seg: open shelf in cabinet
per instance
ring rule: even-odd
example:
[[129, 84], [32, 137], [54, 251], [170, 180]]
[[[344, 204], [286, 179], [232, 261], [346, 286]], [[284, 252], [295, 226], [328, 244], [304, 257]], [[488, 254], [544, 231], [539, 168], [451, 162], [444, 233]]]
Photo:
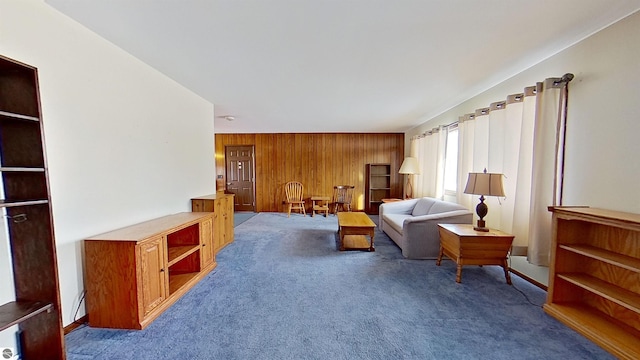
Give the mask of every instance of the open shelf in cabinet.
[[197, 223], [172, 232], [167, 235], [168, 264], [169, 268], [200, 249], [200, 241], [199, 224]]
[[640, 259], [635, 258], [596, 247], [587, 245], [581, 245], [575, 244], [573, 245], [559, 245], [559, 248], [565, 250], [607, 263], [616, 266], [632, 271], [640, 273]]
[[552, 246], [548, 297], [543, 309], [548, 313], [620, 358], [627, 359], [640, 359], [640, 289], [637, 285], [640, 281], [640, 215], [585, 207], [552, 207], [554, 236]]
[[200, 231], [199, 222], [171, 233], [167, 235], [167, 240], [168, 260], [167, 265], [169, 269], [169, 294], [173, 294], [179, 290], [191, 280], [197, 277], [201, 269], [200, 256]]
[[585, 290], [590, 293], [600, 296], [605, 299], [613, 302], [625, 308], [637, 313], [640, 313], [640, 296], [637, 294], [630, 291], [594, 277], [580, 273], [567, 273], [565, 274], [557, 274], [558, 278], [564, 280]]
[[199, 245], [186, 245], [182, 246], [174, 246], [168, 247], [168, 266], [171, 266], [179, 262], [199, 249]]
[[169, 295], [173, 294], [177, 292], [190, 282], [198, 277], [199, 272], [195, 271], [184, 271], [186, 272], [178, 271], [170, 271], [169, 280]]
[[4, 58], [0, 58], [0, 72], [2, 75], [2, 80], [0, 83], [0, 110], [5, 114], [15, 114], [17, 117], [38, 118], [40, 113], [38, 91], [37, 72], [34, 68], [17, 62], [12, 60], [8, 61]]

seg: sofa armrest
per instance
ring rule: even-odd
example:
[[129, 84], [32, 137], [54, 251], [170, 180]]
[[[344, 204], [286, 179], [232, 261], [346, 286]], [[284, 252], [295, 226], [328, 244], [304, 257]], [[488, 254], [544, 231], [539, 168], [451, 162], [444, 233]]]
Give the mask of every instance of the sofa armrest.
[[384, 230], [384, 226], [383, 217], [386, 214], [406, 214], [408, 215], [412, 213], [413, 209], [418, 201], [418, 199], [408, 199], [410, 200], [396, 201], [392, 202], [384, 203], [379, 206], [379, 219], [378, 226], [381, 226], [381, 229]]
[[381, 204], [379, 208], [379, 213], [381, 214], [386, 213], [391, 214], [389, 213], [400, 214], [411, 214], [415, 206], [419, 199], [408, 199], [410, 200], [395, 201]]

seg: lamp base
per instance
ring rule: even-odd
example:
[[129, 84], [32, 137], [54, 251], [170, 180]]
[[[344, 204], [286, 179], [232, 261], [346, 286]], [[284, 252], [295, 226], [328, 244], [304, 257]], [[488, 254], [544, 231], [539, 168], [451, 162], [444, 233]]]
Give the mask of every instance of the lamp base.
[[474, 228], [475, 231], [485, 232], [489, 232], [489, 228], [485, 227], [485, 221], [480, 219], [480, 220], [477, 221], [477, 226], [475, 227]]
[[405, 200], [412, 199], [413, 193], [412, 195], [413, 191], [410, 176], [411, 175], [407, 175], [407, 187], [405, 196]]

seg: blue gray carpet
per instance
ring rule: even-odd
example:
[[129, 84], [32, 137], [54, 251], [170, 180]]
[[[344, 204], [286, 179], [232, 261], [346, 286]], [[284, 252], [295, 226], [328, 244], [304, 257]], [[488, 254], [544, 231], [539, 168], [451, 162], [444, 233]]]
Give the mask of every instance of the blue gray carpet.
[[234, 212], [234, 227], [236, 227], [249, 219], [257, 214], [258, 213], [252, 212]]
[[391, 359], [614, 359], [608, 353], [547, 315], [540, 309], [547, 293], [514, 275], [513, 286], [507, 285], [500, 267], [464, 267], [461, 284], [455, 283], [455, 263], [445, 260], [439, 268], [433, 260], [408, 260], [403, 258], [399, 248], [383, 233], [375, 231], [376, 252], [336, 251], [337, 217], [287, 215], [280, 213], [259, 213], [235, 228], [235, 241], [217, 255], [218, 267], [143, 331], [128, 331], [82, 327], [66, 336], [68, 359]]

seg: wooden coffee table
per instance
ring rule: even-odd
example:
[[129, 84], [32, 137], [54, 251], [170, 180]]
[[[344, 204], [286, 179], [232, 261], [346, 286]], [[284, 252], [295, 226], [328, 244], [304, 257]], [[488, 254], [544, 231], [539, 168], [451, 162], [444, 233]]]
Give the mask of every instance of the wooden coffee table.
[[[368, 215], [362, 212], [337, 212], [338, 224], [338, 234], [340, 238], [340, 251], [349, 250], [366, 250], [371, 252], [375, 251], [374, 244], [374, 230], [376, 226], [374, 222], [370, 219]], [[369, 237], [370, 241], [367, 241], [367, 234]]]
[[511, 247], [514, 236], [510, 234], [497, 230], [492, 229], [488, 232], [481, 232], [473, 230], [473, 225], [469, 224], [438, 224], [440, 239], [440, 249], [436, 264], [440, 266], [443, 255], [445, 255], [457, 263], [457, 267], [456, 278], [456, 282], [461, 283], [462, 265], [498, 265], [503, 267], [507, 284], [511, 284], [511, 280], [507, 263], [507, 257]]

